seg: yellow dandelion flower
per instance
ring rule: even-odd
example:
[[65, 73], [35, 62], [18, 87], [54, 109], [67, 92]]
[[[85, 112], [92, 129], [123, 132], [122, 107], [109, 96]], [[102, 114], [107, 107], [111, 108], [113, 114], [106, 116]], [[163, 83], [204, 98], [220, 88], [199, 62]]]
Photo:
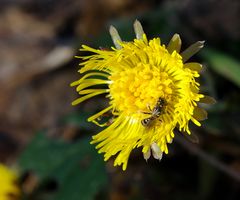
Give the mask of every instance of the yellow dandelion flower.
[[1, 164], [0, 165], [0, 200], [9, 200], [18, 199], [20, 195], [20, 190], [17, 184], [17, 175], [12, 171], [5, 166]]
[[[98, 143], [96, 147], [100, 153], [104, 153], [105, 162], [112, 156], [117, 154], [114, 165], [121, 165], [124, 171], [126, 168], [130, 153], [135, 148], [142, 147], [143, 156], [147, 160], [151, 155], [151, 151], [154, 158], [161, 160], [163, 153], [168, 154], [168, 149], [167, 144], [172, 142], [175, 128], [183, 132], [190, 134], [189, 125], [189, 120], [198, 126], [201, 125], [199, 121], [206, 118], [206, 111], [198, 107], [198, 102], [211, 103], [212, 99], [199, 93], [199, 84], [196, 79], [199, 75], [202, 65], [195, 62], [186, 63], [186, 61], [203, 47], [203, 42], [197, 42], [184, 51], [180, 53], [181, 45], [181, 40], [178, 34], [175, 34], [167, 46], [161, 44], [160, 38], [156, 38], [148, 40], [139, 21], [135, 21], [134, 26], [136, 37], [133, 42], [128, 42], [122, 41], [116, 29], [112, 25], [110, 28], [110, 34], [115, 45], [111, 50], [96, 49], [83, 45], [80, 51], [85, 51], [94, 53], [93, 55], [79, 57], [84, 61], [80, 63], [81, 69], [78, 71], [83, 74], [82, 78], [72, 83], [71, 86], [76, 86], [76, 90], [81, 96], [71, 104], [75, 105], [97, 95], [105, 94], [109, 101], [109, 106], [100, 112], [90, 117], [88, 121], [93, 122], [100, 126], [106, 127], [105, 129], [93, 137], [92, 144]], [[98, 119], [107, 113], [111, 113], [112, 117], [106, 122], [101, 124]], [[105, 89], [101, 85], [106, 85]]]

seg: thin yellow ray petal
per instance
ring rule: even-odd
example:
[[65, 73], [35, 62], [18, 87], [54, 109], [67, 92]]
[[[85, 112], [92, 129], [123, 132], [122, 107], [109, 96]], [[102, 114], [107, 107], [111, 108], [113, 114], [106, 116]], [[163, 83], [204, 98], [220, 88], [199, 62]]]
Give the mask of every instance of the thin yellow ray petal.
[[87, 119], [89, 122], [90, 122], [99, 117], [113, 108], [113, 106], [110, 106], [97, 113]]
[[195, 125], [200, 126], [201, 126], [201, 123], [196, 120], [195, 118], [191, 117], [191, 120]]
[[80, 98], [79, 98], [72, 102], [72, 105], [76, 105], [94, 96], [100, 95], [101, 94], [106, 93], [106, 91], [102, 91], [100, 92], [92, 93], [84, 96]]
[[92, 76], [102, 76], [108, 78], [109, 75], [104, 73], [98, 72], [91, 72], [93, 73], [88, 73], [82, 77], [82, 78], [78, 80], [73, 82], [73, 83], [70, 84], [71, 87], [74, 86], [78, 85], [85, 79]]
[[101, 52], [101, 50], [95, 49], [86, 45], [82, 45], [82, 48], [78, 50], [83, 51], [88, 51], [92, 52], [97, 53]]
[[81, 95], [83, 95], [96, 92], [104, 91], [109, 92], [109, 89], [84, 89], [86, 90], [82, 90], [78, 93]]
[[93, 123], [100, 127], [104, 127], [109, 126], [109, 122], [106, 122], [101, 124], [97, 121], [96, 120], [92, 120], [92, 124]]
[[91, 86], [99, 85], [104, 84], [108, 84], [109, 82], [108, 80], [94, 79], [84, 79], [86, 80], [75, 89], [79, 92], [81, 90]]

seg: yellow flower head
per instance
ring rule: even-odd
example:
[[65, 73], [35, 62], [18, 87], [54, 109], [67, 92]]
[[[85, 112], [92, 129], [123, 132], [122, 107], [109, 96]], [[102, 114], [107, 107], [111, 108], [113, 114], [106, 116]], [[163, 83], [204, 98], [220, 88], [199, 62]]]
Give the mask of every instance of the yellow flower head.
[[20, 194], [20, 190], [17, 184], [17, 175], [12, 171], [6, 167], [4, 165], [0, 164], [0, 200], [14, 200], [19, 198]]
[[[82, 96], [74, 101], [73, 105], [80, 103], [94, 96], [106, 93], [106, 97], [109, 98], [109, 106], [100, 112], [90, 117], [88, 120], [106, 128], [101, 132], [94, 136], [92, 143], [99, 143], [96, 147], [100, 153], [104, 153], [105, 160], [107, 160], [112, 156], [117, 154], [114, 164], [115, 166], [123, 164], [122, 169], [126, 169], [129, 156], [131, 152], [134, 148], [141, 147], [145, 159], [149, 158], [152, 152], [153, 157], [160, 160], [163, 153], [168, 153], [167, 143], [171, 143], [174, 136], [174, 129], [176, 128], [183, 132], [190, 134], [188, 123], [191, 121], [200, 127], [199, 120], [206, 117], [206, 111], [198, 107], [197, 101], [210, 99], [199, 93], [199, 84], [196, 79], [199, 75], [202, 65], [195, 62], [185, 63], [189, 58], [200, 50], [203, 46], [203, 42], [197, 42], [181, 53], [180, 54], [181, 40], [178, 34], [174, 35], [167, 47], [161, 43], [160, 38], [156, 38], [148, 40], [139, 22], [135, 20], [134, 27], [136, 38], [133, 42], [123, 42], [118, 34], [117, 30], [111, 25], [110, 32], [115, 46], [108, 50], [99, 50], [83, 45], [81, 51], [86, 51], [94, 53], [93, 55], [79, 57], [84, 60], [79, 64], [83, 67], [78, 71], [83, 74], [82, 78], [72, 83], [71, 86], [77, 86], [76, 90]], [[100, 124], [98, 119], [110, 112], [112, 116], [106, 123]], [[99, 86], [106, 84], [105, 88]]]

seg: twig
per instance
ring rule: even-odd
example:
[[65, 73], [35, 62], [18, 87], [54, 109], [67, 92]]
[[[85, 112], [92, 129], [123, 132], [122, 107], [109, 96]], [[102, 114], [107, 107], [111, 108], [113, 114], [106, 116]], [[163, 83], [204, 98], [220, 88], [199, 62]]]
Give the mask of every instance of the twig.
[[192, 154], [196, 155], [202, 159], [206, 161], [214, 167], [228, 175], [236, 180], [240, 182], [240, 173], [232, 169], [225, 164], [220, 161], [214, 157], [210, 155], [209, 155], [201, 149], [195, 145], [189, 142], [183, 138], [178, 136], [176, 136], [175, 139], [175, 141], [191, 152]]

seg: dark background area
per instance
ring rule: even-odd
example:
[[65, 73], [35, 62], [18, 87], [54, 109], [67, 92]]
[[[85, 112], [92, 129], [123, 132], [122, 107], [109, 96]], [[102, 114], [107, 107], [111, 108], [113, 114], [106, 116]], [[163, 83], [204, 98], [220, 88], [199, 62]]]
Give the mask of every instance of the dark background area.
[[[240, 90], [240, 62], [239, 58], [240, 40], [240, 0], [159, 0], [38, 0], [0, 0], [0, 162], [10, 165], [18, 166], [22, 180], [21, 184], [24, 192], [24, 199], [37, 200], [73, 200], [108, 199], [113, 200], [198, 199], [223, 199], [236, 200], [240, 198]], [[79, 60], [73, 57], [81, 54], [78, 50], [83, 43], [96, 48], [113, 46], [108, 31], [109, 25], [114, 25], [118, 30], [123, 40], [129, 41], [134, 38], [133, 23], [136, 18], [141, 22], [148, 38], [159, 37], [166, 45], [174, 33], [179, 33], [182, 39], [184, 49], [198, 40], [206, 40], [205, 48], [192, 59], [205, 64], [200, 80], [202, 93], [212, 96], [217, 100], [217, 104], [205, 107], [210, 115], [200, 128], [192, 127], [193, 133], [199, 137], [199, 144], [194, 144], [179, 133], [170, 148], [169, 155], [165, 155], [161, 162], [151, 159], [146, 163], [142, 156], [140, 149], [134, 150], [130, 157], [128, 168], [125, 173], [119, 168], [113, 167], [113, 159], [104, 164], [102, 155], [96, 153], [95, 147], [89, 144], [90, 137], [102, 129], [85, 121], [89, 116], [104, 107], [105, 101], [104, 96], [95, 98], [75, 107], [71, 106], [71, 102], [77, 97], [77, 93], [68, 85], [81, 76], [77, 73]]]

